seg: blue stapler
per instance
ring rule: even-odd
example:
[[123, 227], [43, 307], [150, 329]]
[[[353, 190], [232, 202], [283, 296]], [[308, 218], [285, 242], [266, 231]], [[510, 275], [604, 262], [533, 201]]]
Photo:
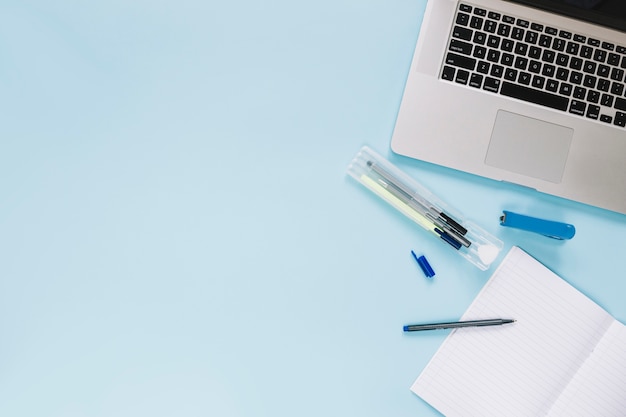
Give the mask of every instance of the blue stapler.
[[538, 233], [558, 240], [571, 239], [575, 234], [575, 227], [570, 224], [536, 218], [507, 211], [503, 211], [503, 214], [500, 218], [500, 225], [511, 227]]

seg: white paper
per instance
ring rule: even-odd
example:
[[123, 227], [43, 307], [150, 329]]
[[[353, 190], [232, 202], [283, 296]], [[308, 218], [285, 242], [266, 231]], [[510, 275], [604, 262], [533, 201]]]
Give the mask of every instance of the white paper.
[[599, 306], [519, 248], [514, 246], [461, 319], [513, 318], [516, 323], [490, 327], [457, 329], [453, 331], [410, 389], [443, 414], [449, 416], [558, 416], [589, 415], [626, 415], [626, 328]]

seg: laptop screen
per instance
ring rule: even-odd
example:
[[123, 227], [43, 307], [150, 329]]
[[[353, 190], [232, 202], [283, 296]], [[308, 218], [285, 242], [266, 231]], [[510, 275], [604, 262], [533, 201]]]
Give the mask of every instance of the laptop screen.
[[509, 0], [511, 1], [536, 7], [573, 17], [626, 32], [626, 0]]

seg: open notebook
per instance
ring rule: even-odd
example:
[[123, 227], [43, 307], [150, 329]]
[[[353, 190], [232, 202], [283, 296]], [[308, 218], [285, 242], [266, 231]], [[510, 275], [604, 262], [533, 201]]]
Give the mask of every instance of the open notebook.
[[501, 326], [457, 329], [451, 333], [410, 389], [446, 416], [626, 416], [626, 327], [607, 312], [518, 247], [513, 247], [464, 315], [461, 320], [492, 318], [515, 318], [517, 322]]

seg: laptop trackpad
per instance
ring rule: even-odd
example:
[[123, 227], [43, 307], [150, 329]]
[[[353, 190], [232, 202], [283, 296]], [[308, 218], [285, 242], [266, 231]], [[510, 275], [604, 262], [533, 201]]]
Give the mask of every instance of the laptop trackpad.
[[573, 129], [501, 110], [497, 114], [485, 162], [488, 165], [525, 175], [557, 183], [561, 181], [562, 176], [573, 135]]

